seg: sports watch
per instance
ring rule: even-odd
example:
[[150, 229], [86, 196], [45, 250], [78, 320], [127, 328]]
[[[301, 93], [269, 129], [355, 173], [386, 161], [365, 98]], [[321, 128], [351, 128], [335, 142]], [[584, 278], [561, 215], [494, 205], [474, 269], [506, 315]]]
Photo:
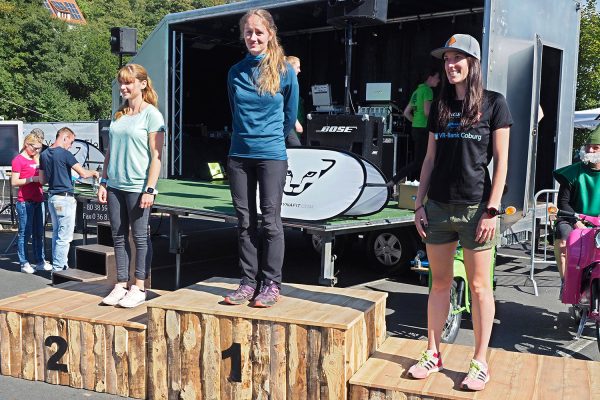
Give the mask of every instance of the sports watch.
[[147, 187], [146, 186], [145, 193], [153, 195], [157, 195], [158, 193], [158, 192], [155, 188], [151, 187]]
[[488, 207], [485, 211], [490, 217], [494, 217], [499, 215], [500, 213], [498, 209], [493, 207]]

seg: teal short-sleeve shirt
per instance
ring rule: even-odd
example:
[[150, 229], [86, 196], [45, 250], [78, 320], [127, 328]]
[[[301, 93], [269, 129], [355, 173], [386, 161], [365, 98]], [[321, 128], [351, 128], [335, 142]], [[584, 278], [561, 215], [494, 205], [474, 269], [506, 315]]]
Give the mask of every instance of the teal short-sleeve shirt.
[[124, 115], [111, 123], [109, 130], [109, 146], [110, 156], [108, 170], [108, 186], [117, 189], [129, 192], [142, 192], [146, 184], [151, 158], [149, 143], [149, 134], [153, 132], [165, 132], [164, 118], [158, 109], [152, 105], [148, 105], [139, 113], [135, 115]]

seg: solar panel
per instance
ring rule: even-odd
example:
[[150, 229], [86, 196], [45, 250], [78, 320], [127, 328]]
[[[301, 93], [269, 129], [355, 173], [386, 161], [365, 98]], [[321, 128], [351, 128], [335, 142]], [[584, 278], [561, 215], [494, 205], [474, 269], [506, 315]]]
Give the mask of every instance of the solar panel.
[[44, 3], [44, 7], [50, 10], [51, 10], [51, 8], [48, 2], [48, 0], [45, 0]]
[[68, 10], [62, 2], [56, 1], [51, 1], [52, 4], [57, 11], [62, 12], [68, 13]]

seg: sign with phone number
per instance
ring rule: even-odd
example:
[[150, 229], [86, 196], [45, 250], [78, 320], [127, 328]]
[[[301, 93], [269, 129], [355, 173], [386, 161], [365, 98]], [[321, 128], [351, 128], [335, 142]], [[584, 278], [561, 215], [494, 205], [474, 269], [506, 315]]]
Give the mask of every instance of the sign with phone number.
[[107, 204], [101, 204], [96, 201], [89, 201], [84, 205], [83, 212], [83, 216], [84, 220], [91, 221], [108, 221], [108, 209]]

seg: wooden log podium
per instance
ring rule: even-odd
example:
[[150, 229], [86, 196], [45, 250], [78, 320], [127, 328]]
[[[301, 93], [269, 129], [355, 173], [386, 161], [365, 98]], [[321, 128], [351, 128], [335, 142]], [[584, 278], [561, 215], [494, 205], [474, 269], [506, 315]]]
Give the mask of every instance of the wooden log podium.
[[148, 372], [148, 394], [151, 399], [323, 399], [346, 399], [349, 379], [386, 338], [385, 301], [387, 293], [371, 291], [289, 284], [283, 284], [281, 299], [274, 307], [266, 309], [253, 308], [248, 305], [233, 306], [222, 303], [224, 295], [237, 287], [239, 280], [212, 278], [161, 297], [148, 304]]
[[[0, 374], [10, 376], [137, 398], [146, 398], [147, 357], [146, 330], [147, 313], [145, 305], [130, 309], [100, 305], [101, 299], [111, 291], [114, 286], [97, 283], [80, 283], [71, 282], [0, 300]], [[156, 297], [158, 292], [148, 290], [149, 298]]]
[[446, 399], [517, 400], [571, 399], [586, 400], [600, 399], [600, 366], [598, 362], [580, 360], [564, 357], [558, 357], [512, 352], [499, 349], [490, 349], [488, 353], [488, 361], [491, 379], [483, 392], [473, 392], [462, 390], [460, 385], [466, 374], [474, 347], [450, 344], [442, 344], [441, 351], [445, 369], [422, 380], [411, 379], [406, 372], [419, 358], [422, 351], [426, 349], [427, 341], [414, 340], [390, 337], [381, 346], [350, 380], [350, 400], [388, 399], [439, 400]]

